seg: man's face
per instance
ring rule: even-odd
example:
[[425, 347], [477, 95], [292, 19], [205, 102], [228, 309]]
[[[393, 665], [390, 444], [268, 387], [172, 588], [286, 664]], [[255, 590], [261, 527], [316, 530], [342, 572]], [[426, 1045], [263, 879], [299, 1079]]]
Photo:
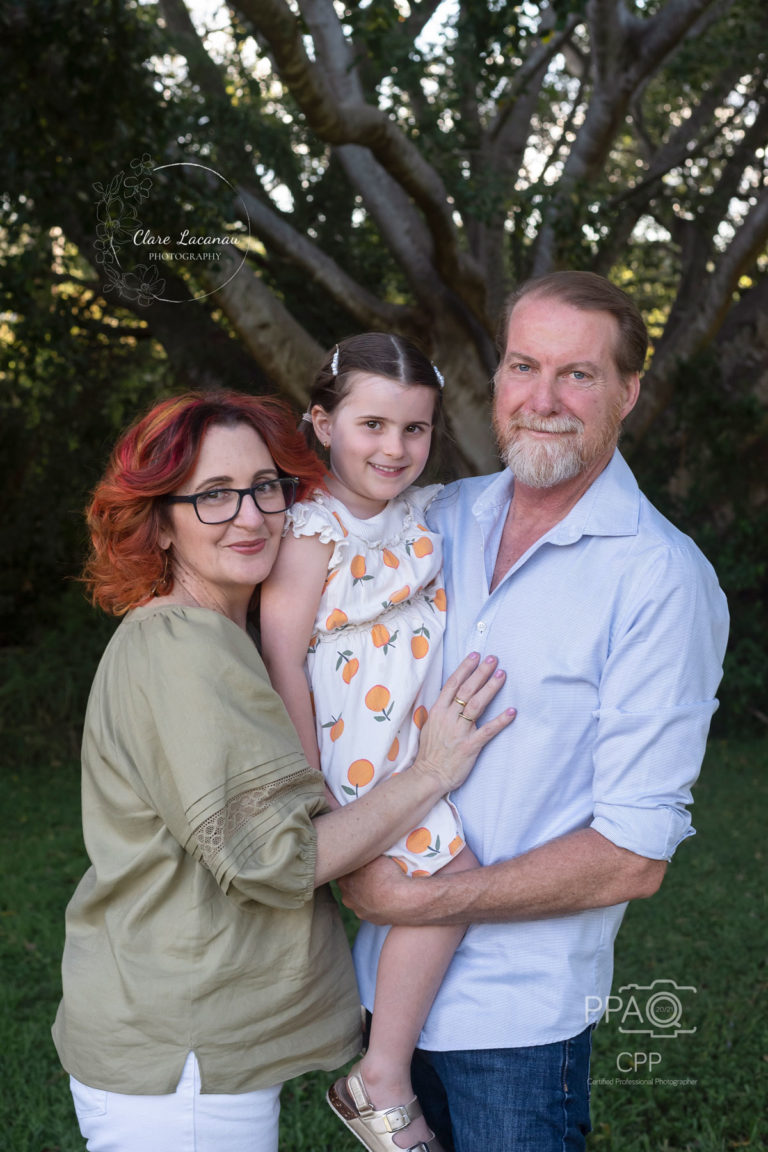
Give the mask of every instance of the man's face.
[[608, 312], [579, 310], [556, 299], [532, 296], [524, 297], [513, 310], [508, 327], [506, 352], [495, 377], [494, 427], [502, 456], [518, 482], [536, 488], [550, 488], [586, 474], [590, 480], [606, 466], [615, 448], [622, 420], [636, 403], [640, 383], [636, 374], [622, 379], [615, 365], [615, 351], [619, 337], [617, 320]]

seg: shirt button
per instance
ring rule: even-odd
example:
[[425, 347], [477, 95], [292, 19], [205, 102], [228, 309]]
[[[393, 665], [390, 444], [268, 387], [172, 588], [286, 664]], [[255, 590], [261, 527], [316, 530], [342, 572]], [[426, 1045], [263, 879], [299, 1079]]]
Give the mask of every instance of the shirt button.
[[480, 621], [477, 625], [477, 630], [480, 634], [484, 634], [487, 630], [487, 625], [484, 621]]

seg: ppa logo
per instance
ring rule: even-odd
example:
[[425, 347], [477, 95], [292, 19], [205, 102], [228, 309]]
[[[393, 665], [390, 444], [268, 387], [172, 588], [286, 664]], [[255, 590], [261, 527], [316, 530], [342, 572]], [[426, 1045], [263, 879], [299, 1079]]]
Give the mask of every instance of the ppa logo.
[[673, 1037], [695, 1033], [697, 1027], [684, 1027], [684, 1011], [697, 989], [692, 986], [681, 986], [671, 979], [657, 979], [647, 986], [632, 984], [621, 986], [617, 992], [604, 999], [595, 996], [587, 997], [585, 1003], [587, 1021], [594, 1018], [594, 1012], [604, 1013], [605, 1020], [618, 1019], [618, 1031], [627, 1034], [644, 1034], [656, 1039]]

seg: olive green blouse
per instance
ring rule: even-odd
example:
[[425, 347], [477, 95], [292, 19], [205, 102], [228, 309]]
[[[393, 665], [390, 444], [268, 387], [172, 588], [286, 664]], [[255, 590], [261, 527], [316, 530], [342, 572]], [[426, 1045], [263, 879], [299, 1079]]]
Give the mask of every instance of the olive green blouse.
[[120, 625], [103, 655], [91, 692], [84, 727], [82, 797], [85, 845], [91, 862], [67, 909], [62, 998], [52, 1033], [63, 1067], [87, 1086], [131, 1094], [164, 1094], [175, 1090], [188, 1052], [196, 1052], [204, 1093], [236, 1093], [269, 1086], [312, 1069], [335, 1069], [360, 1050], [360, 1006], [351, 959], [335, 903], [327, 887], [314, 891], [316, 839], [311, 818], [325, 809], [322, 776], [308, 767], [296, 734], [249, 635], [226, 618], [208, 609], [147, 605], [131, 612]]

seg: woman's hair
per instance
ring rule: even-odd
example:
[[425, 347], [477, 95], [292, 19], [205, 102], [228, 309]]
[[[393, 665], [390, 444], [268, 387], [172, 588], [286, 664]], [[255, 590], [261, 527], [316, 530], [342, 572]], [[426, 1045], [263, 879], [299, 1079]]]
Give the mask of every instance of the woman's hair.
[[323, 484], [324, 468], [295, 429], [295, 418], [287, 406], [275, 398], [256, 397], [232, 391], [188, 392], [160, 401], [122, 434], [112, 453], [103, 478], [96, 487], [86, 513], [92, 547], [82, 576], [94, 604], [118, 616], [153, 596], [167, 594], [174, 587], [171, 566], [159, 542], [162, 529], [167, 525], [166, 511], [161, 498], [176, 491], [194, 469], [205, 433], [211, 426], [247, 424], [264, 440], [279, 474], [299, 477], [298, 499]]
[[641, 314], [634, 302], [625, 292], [603, 276], [586, 271], [566, 270], [550, 273], [527, 281], [518, 286], [507, 298], [498, 329], [497, 343], [502, 360], [505, 354], [509, 320], [516, 305], [525, 297], [548, 298], [581, 310], [607, 312], [615, 318], [618, 328], [618, 341], [614, 351], [614, 359], [618, 372], [623, 378], [642, 372], [648, 345], [647, 329]]
[[444, 432], [444, 421], [442, 395], [444, 379], [425, 353], [413, 342], [392, 334], [370, 332], [343, 339], [328, 352], [311, 388], [306, 417], [302, 422], [301, 429], [309, 446], [317, 452], [323, 452], [322, 446], [315, 434], [309, 415], [314, 405], [319, 405], [330, 415], [351, 391], [356, 374], [370, 374], [385, 377], [405, 386], [424, 386], [432, 389], [435, 394], [432, 443], [430, 450], [430, 462]]

